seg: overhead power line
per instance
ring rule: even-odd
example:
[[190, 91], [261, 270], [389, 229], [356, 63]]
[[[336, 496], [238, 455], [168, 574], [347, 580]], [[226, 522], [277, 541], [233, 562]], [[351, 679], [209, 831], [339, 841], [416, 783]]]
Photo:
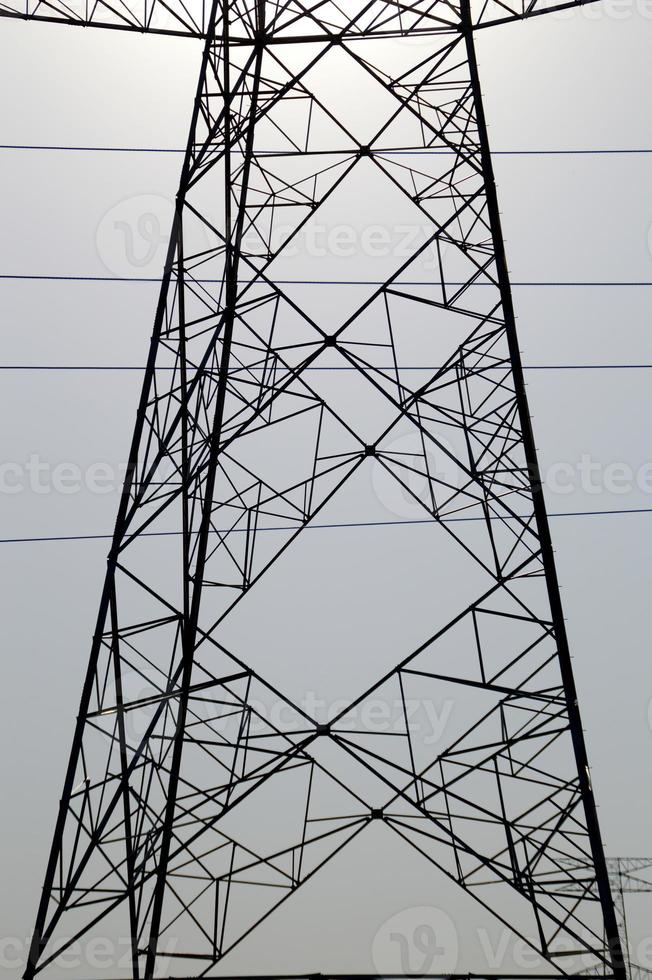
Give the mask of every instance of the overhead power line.
[[[16, 365], [0, 365], [0, 371], [17, 371], [90, 372], [142, 372], [146, 369], [144, 365], [85, 364], [80, 365], [14, 364]], [[652, 363], [603, 363], [601, 364], [542, 364], [522, 365], [525, 371], [573, 371], [618, 370], [652, 370]], [[351, 372], [358, 371], [357, 367], [346, 365], [340, 366], [309, 366], [303, 370], [309, 372]], [[397, 368], [402, 372], [439, 370], [439, 366], [427, 365], [410, 365]], [[263, 368], [243, 367], [230, 373], [245, 372], [250, 373], [264, 370]], [[395, 365], [381, 365], [375, 370], [384, 371], [395, 371]], [[158, 366], [156, 371], [175, 371], [173, 366]], [[493, 370], [505, 370], [505, 367], [497, 366]], [[492, 370], [489, 366], [482, 371]]]
[[[326, 530], [373, 527], [388, 527], [478, 522], [486, 522], [487, 516], [477, 517], [451, 517], [437, 520], [433, 518], [359, 522], [344, 522], [306, 525], [306, 530]], [[0, 544], [12, 544], [58, 542], [89, 540], [111, 540], [114, 534], [98, 534], [66, 535], [0, 538]], [[549, 518], [601, 517], [623, 515], [646, 514], [652, 513], [652, 508], [630, 508], [605, 510], [555, 512], [547, 513]], [[183, 532], [179, 531], [139, 532], [139, 538], [179, 537]], [[276, 526], [265, 528], [257, 528], [258, 532], [286, 532], [293, 529], [286, 526]], [[247, 533], [247, 528], [237, 529], [224, 529], [214, 529], [213, 534], [240, 533]], [[528, 515], [517, 515], [513, 517], [489, 517], [488, 520], [529, 520]]]
[[[165, 154], [184, 154], [186, 148], [127, 146], [102, 146], [27, 144], [0, 144], [0, 150], [72, 152]], [[491, 151], [494, 156], [532, 156], [637, 155], [652, 154], [652, 148], [581, 148], [535, 149], [508, 149]], [[396, 155], [454, 155], [455, 151], [448, 149], [432, 149], [408, 150], [377, 150], [378, 154], [383, 156]], [[257, 151], [258, 156], [277, 154], [288, 152], [271, 149], [267, 151]]]
[[[122, 276], [36, 274], [0, 274], [0, 280], [11, 281], [23, 281], [100, 282], [150, 283], [160, 284], [161, 276], [140, 277]], [[575, 287], [652, 287], [652, 280], [626, 281], [593, 280], [575, 281], [557, 281], [511, 281], [511, 287], [552, 287], [556, 288]], [[288, 280], [275, 280], [275, 285], [336, 286], [385, 286], [385, 280]], [[419, 280], [409, 281], [399, 280], [397, 286], [413, 286], [432, 287], [433, 282]], [[195, 279], [194, 283], [207, 285], [221, 283], [222, 279]], [[470, 288], [495, 287], [494, 283], [486, 283], [476, 282]], [[467, 286], [465, 281], [449, 281], [446, 286]], [[243, 285], [250, 280], [239, 280]]]

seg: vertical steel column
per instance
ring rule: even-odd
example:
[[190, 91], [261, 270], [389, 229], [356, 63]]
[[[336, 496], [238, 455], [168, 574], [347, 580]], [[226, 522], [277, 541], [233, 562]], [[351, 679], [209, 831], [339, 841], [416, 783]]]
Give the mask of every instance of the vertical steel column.
[[499, 207], [476, 55], [470, 0], [461, 0], [460, 10], [470, 72], [488, 211], [496, 263], [497, 274], [513, 376], [524, 450], [529, 476], [543, 564], [569, 718], [569, 724], [577, 765], [580, 790], [582, 798], [609, 948], [615, 977], [619, 980], [626, 980], [626, 973], [606, 861], [591, 782], [585, 741], [581, 722], [550, 531], [528, 404], [516, 327], [514, 308], [501, 224]]
[[[159, 859], [158, 863], [144, 978], [150, 980], [154, 976], [165, 893], [185, 734], [188, 702], [197, 638], [197, 630], [203, 591], [203, 583], [211, 525], [211, 520], [229, 375], [237, 299], [240, 249], [242, 241], [255, 132], [254, 120], [257, 110], [264, 45], [261, 37], [258, 43], [254, 60], [250, 112], [251, 121], [247, 131], [241, 189], [235, 221], [232, 214], [231, 119], [230, 47], [229, 0], [222, 0], [222, 34], [220, 47], [223, 64], [225, 102], [224, 115], [225, 170], [224, 179], [225, 236], [226, 240], [225, 265], [226, 300], [222, 326], [222, 345], [214, 415], [210, 437], [210, 452], [203, 492], [201, 519], [197, 540], [197, 552], [194, 570], [190, 567], [190, 550], [185, 547], [184, 564], [184, 593], [190, 600], [185, 610], [182, 628], [182, 650], [183, 662], [179, 702]], [[215, 14], [214, 10], [200, 82], [201, 91], [215, 41]], [[264, 0], [256, 0], [256, 19], [259, 33], [264, 29]], [[191, 487], [186, 483], [183, 494], [185, 509]], [[183, 309], [180, 305], [180, 332], [184, 335]], [[180, 304], [184, 288], [180, 285]], [[184, 528], [184, 543], [189, 538]]]
[[212, 0], [211, 9], [184, 159], [168, 248], [146, 367], [129, 454], [129, 458], [110, 551], [107, 560], [107, 569], [83, 688], [55, 828], [24, 975], [25, 980], [32, 980], [41, 954], [61, 912], [55, 913], [46, 934], [45, 927], [49, 902], [56, 875], [57, 864], [61, 853], [68, 809], [83, 742], [83, 735], [107, 618], [110, 614], [115, 585], [115, 575], [120, 547], [125, 531], [130, 498], [137, 467], [138, 454], [146, 418], [147, 408], [154, 380], [157, 354], [165, 317], [166, 305], [182, 225], [181, 214], [191, 170], [194, 139], [218, 11], [218, 0]]

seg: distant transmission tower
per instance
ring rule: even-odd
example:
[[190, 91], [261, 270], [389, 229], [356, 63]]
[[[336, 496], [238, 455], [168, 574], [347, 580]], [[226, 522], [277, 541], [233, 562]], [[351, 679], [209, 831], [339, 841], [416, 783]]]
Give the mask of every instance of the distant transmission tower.
[[[622, 941], [627, 973], [630, 980], [652, 980], [652, 970], [641, 966], [633, 960], [627, 923], [626, 895], [635, 894], [652, 893], [652, 858], [630, 857], [607, 857], [607, 866], [620, 934]], [[585, 869], [589, 872], [589, 880], [592, 873], [588, 865]], [[581, 871], [581, 866], [577, 865], [575, 870]]]
[[[115, 926], [131, 936], [131, 976], [159, 976], [162, 945], [173, 936], [180, 975], [224, 976], [223, 960], [283, 905], [332, 862], [341, 870], [366, 836], [382, 834], [381, 865], [394, 845], [421, 857], [424, 876], [455, 884], [474, 899], [473, 907], [524, 937], [555, 976], [578, 972], [568, 953], [606, 977], [625, 978], [618, 927], [596, 813], [524, 383], [476, 57], [476, 30], [580, 4], [573, 2], [478, 0], [235, 0], [205, 4], [138, 0], [83, 5], [4, 0], [4, 15], [203, 38], [203, 56], [151, 345], [94, 638], [26, 975], [31, 980], [73, 942]], [[332, 575], [326, 575], [313, 524], [372, 522], [380, 511], [369, 488], [380, 479], [418, 506], [425, 523], [412, 540], [409, 564], [394, 545], [344, 597], [332, 599], [339, 577], [364, 556], [371, 538], [342, 534]], [[370, 219], [426, 230], [399, 252], [381, 252], [382, 234], [346, 259], [346, 282], [333, 280], [326, 257], [308, 283], [295, 247], [307, 230], [337, 214], [362, 223]], [[304, 613], [294, 593], [300, 585], [321, 610], [294, 664], [323, 680], [337, 663], [356, 691], [350, 706], [325, 719], [312, 716], [281, 675]], [[455, 700], [455, 720], [443, 743], [430, 744], [409, 722], [412, 701], [441, 698], [444, 691]], [[391, 733], [373, 727], [364, 708], [379, 701], [400, 707]], [[399, 592], [414, 604], [390, 643], [391, 608]], [[301, 961], [294, 973], [328, 972], [329, 963]], [[294, 559], [301, 573], [290, 587], [282, 575]], [[323, 652], [320, 634], [337, 637]], [[366, 602], [360, 625], [348, 626]]]
[[649, 879], [652, 871], [652, 858], [615, 857], [606, 859], [610, 878], [612, 893], [614, 897], [620, 935], [622, 940], [628, 975], [631, 980], [652, 980], [652, 971], [639, 965], [632, 961], [629, 933], [627, 926], [625, 895], [636, 893], [652, 893], [652, 883]]

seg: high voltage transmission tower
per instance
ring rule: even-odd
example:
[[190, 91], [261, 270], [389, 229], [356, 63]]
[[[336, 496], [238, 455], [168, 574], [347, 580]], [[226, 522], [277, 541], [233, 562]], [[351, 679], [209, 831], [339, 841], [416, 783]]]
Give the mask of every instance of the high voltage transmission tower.
[[607, 859], [608, 868], [623, 948], [627, 969], [630, 980], [651, 980], [652, 972], [649, 968], [641, 967], [632, 959], [630, 941], [627, 925], [626, 903], [625, 895], [632, 894], [652, 893], [652, 858], [617, 857]]
[[[161, 976], [160, 956], [175, 956], [173, 975], [222, 976], [268, 923], [292, 921], [326, 878], [326, 906], [342, 903], [360, 866], [391, 892], [408, 860], [421, 862], [420, 888], [463, 920], [501, 922], [537, 950], [540, 970], [562, 975], [590, 970], [623, 980], [625, 969], [598, 823], [526, 396], [476, 57], [477, 30], [579, 4], [472, 0], [238, 0], [183, 4], [181, 0], [82, 4], [27, 2], [0, 6], [6, 16], [202, 38], [203, 54], [150, 351], [91, 653], [26, 974], [30, 980], [80, 937], [127, 933], [131, 941], [130, 976]], [[329, 256], [310, 263], [296, 249], [310, 229], [344, 215], [351, 224], [418, 229], [400, 255], [382, 248], [382, 232], [346, 258], [346, 283], [334, 282]], [[403, 544], [384, 551], [371, 535], [345, 531], [332, 551], [313, 525], [373, 521], [392, 494], [430, 520]], [[412, 720], [414, 706], [446, 698], [455, 706], [441, 738], [432, 740]], [[301, 950], [290, 929], [290, 973], [328, 972], [332, 964]], [[306, 691], [348, 702], [325, 715], [305, 704]], [[378, 704], [394, 711], [390, 726], [372, 723]], [[270, 973], [265, 957], [251, 972]], [[331, 949], [349, 948], [339, 932]], [[368, 899], [383, 905], [383, 887]]]
[[[649, 968], [640, 966], [632, 956], [627, 919], [626, 894], [652, 894], [652, 857], [607, 857], [607, 865], [611, 887], [623, 949], [627, 973], [629, 980], [651, 980], [652, 972]], [[582, 864], [574, 865], [577, 871], [582, 871]], [[585, 866], [584, 870], [591, 872], [590, 866]]]

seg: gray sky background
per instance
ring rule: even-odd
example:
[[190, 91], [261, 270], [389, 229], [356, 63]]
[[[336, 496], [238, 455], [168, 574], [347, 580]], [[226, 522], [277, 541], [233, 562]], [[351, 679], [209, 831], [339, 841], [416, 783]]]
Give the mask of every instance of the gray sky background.
[[[0, 544], [4, 655], [0, 710], [3, 888], [0, 936], [17, 940], [4, 948], [0, 977], [17, 975], [10, 962], [32, 927], [104, 570], [105, 541]], [[602, 829], [608, 855], [652, 855], [651, 719], [652, 675], [649, 652], [651, 514], [553, 519], [553, 534]], [[652, 5], [624, 1], [485, 32], [479, 42], [480, 68], [494, 150], [652, 148], [652, 115], [647, 102], [652, 83]], [[184, 144], [200, 49], [197, 42], [0, 21], [0, 142], [30, 144], [179, 147]], [[157, 276], [164, 256], [164, 233], [180, 165], [180, 155], [72, 153], [2, 149], [0, 153], [0, 274]], [[512, 278], [517, 282], [652, 281], [652, 155], [497, 156], [495, 162]], [[651, 371], [530, 371], [526, 376], [551, 513], [652, 507]], [[0, 280], [2, 365], [143, 365], [157, 291], [155, 283], [73, 283]], [[84, 470], [99, 462], [118, 470], [127, 450], [141, 373], [8, 371], [1, 374], [2, 459], [24, 467], [32, 455], [51, 468], [67, 462]], [[651, 287], [589, 288], [514, 287], [525, 364], [652, 363]], [[109, 533], [118, 492], [58, 492], [49, 479], [44, 493], [33, 487], [1, 496], [0, 537]], [[117, 219], [131, 226], [143, 210], [157, 215], [163, 237], [145, 263], [148, 243], [135, 239], [136, 265], [121, 252], [111, 231]], [[635, 896], [630, 906], [633, 947], [650, 935], [651, 900]], [[405, 536], [401, 547], [409, 547], [409, 530], [388, 527], [368, 534]], [[595, 466], [583, 481], [578, 467], [583, 457]]]

